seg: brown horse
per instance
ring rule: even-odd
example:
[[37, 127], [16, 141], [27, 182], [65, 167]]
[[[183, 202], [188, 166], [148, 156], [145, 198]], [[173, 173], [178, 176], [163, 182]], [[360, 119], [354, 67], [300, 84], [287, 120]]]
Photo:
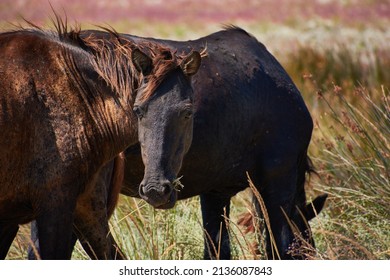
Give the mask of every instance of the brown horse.
[[137, 142], [137, 128], [132, 109], [136, 89], [144, 95], [163, 94], [172, 90], [187, 92], [192, 90], [188, 70], [196, 71], [200, 61], [199, 53], [193, 52], [189, 57], [181, 57], [156, 43], [136, 44], [112, 32], [104, 38], [92, 36], [82, 37], [77, 29], [68, 31], [66, 26], [59, 19], [56, 32], [45, 31], [36, 27], [8, 32], [0, 34], [0, 242], [0, 257], [4, 258], [18, 230], [19, 225], [36, 219], [41, 259], [69, 259], [71, 254], [71, 240], [73, 224], [87, 242], [100, 245], [92, 248], [96, 258], [113, 258], [108, 232], [106, 207], [107, 195], [99, 195], [100, 190], [96, 183], [103, 177], [111, 178], [111, 170], [105, 165], [127, 147]]

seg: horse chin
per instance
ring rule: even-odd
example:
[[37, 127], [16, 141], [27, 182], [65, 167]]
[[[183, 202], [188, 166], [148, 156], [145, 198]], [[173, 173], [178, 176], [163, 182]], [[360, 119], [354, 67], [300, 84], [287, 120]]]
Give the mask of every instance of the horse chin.
[[177, 200], [178, 195], [176, 190], [173, 190], [171, 193], [169, 200], [168, 199], [167, 203], [160, 205], [154, 208], [159, 209], [170, 209], [174, 207]]

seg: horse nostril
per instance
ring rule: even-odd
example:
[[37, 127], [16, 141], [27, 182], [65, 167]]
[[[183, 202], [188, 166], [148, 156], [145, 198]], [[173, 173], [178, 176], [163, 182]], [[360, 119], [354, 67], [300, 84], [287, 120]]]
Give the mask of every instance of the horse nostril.
[[169, 183], [165, 183], [164, 185], [163, 183], [163, 193], [164, 195], [168, 195], [171, 191], [171, 185]]
[[144, 186], [145, 185], [141, 184], [140, 183], [139, 190], [140, 195], [144, 195], [145, 194], [144, 191]]

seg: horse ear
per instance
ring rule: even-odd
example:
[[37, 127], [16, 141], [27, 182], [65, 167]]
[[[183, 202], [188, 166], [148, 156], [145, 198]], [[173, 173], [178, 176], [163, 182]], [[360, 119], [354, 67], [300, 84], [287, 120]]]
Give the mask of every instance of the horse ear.
[[312, 219], [320, 213], [323, 208], [328, 195], [327, 194], [323, 194], [318, 196], [310, 203], [306, 205], [305, 217], [307, 221], [311, 220]]
[[196, 51], [192, 51], [188, 56], [184, 58], [180, 65], [181, 68], [186, 75], [190, 77], [197, 73], [201, 63], [201, 57], [200, 53]]
[[133, 50], [131, 56], [132, 61], [138, 71], [142, 73], [145, 76], [150, 74], [152, 70], [152, 59], [147, 55], [137, 48]]

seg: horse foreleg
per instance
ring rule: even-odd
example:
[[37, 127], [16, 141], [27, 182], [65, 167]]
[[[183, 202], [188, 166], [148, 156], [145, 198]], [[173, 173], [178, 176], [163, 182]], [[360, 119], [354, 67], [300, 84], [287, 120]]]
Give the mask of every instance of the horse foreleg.
[[[108, 222], [110, 213], [110, 209], [115, 207], [114, 202], [117, 201], [117, 197], [119, 194], [119, 189], [113, 193], [110, 187], [112, 176], [113, 165], [110, 163], [99, 171], [96, 181], [92, 181], [91, 191], [84, 194], [79, 197], [76, 208], [75, 215], [74, 229], [85, 251], [87, 252], [91, 259], [122, 259], [124, 256], [116, 244], [114, 239], [109, 231], [109, 227]], [[111, 199], [114, 201], [109, 201]]]
[[[31, 222], [31, 242], [32, 242], [28, 247], [28, 259], [31, 260], [35, 260], [39, 258], [40, 258], [39, 238], [39, 236], [37, 224], [35, 220]], [[77, 237], [75, 233], [73, 233], [72, 235], [71, 246], [70, 244], [72, 252], [77, 241]]]
[[[72, 252], [78, 239], [77, 233], [81, 238], [81, 244], [91, 259], [99, 259], [98, 255], [103, 255], [100, 253], [95, 253], [103, 250], [98, 249], [100, 243], [102, 243], [97, 239], [101, 238], [96, 234], [94, 234], [95, 238], [87, 237], [88, 235], [83, 234], [82, 231], [90, 232], [89, 231], [88, 227], [92, 227], [92, 230], [94, 230], [93, 225], [86, 223], [81, 219], [77, 219], [79, 222], [76, 224], [82, 224], [82, 226], [77, 227], [74, 224], [74, 229], [72, 234], [71, 245], [70, 245]], [[37, 260], [40, 256], [39, 239], [38, 228], [35, 220], [31, 224], [31, 239], [33, 245], [28, 247], [28, 258], [31, 260]], [[108, 254], [108, 257], [103, 258], [116, 259], [124, 259], [124, 254], [120, 250], [110, 232], [108, 234], [104, 236], [111, 248], [109, 253], [103, 253], [104, 256]], [[95, 228], [101, 228], [101, 225], [97, 224]]]
[[70, 259], [72, 251], [71, 245], [72, 243], [72, 234], [74, 213], [76, 202], [76, 192], [77, 188], [72, 188], [68, 185], [66, 185], [53, 191], [43, 199], [39, 199], [40, 204], [36, 206], [39, 210], [39, 214], [36, 219], [38, 232], [40, 255], [41, 259]]
[[109, 231], [108, 218], [106, 208], [102, 206], [102, 209], [93, 209], [92, 204], [86, 203], [81, 207], [80, 201], [76, 211], [74, 227], [76, 233], [84, 249], [90, 257], [92, 259], [123, 259], [123, 255]]
[[226, 222], [229, 217], [230, 207], [230, 197], [225, 197], [219, 194], [213, 194], [207, 193], [200, 196], [203, 224], [205, 232], [205, 238], [204, 259], [230, 259], [231, 255], [230, 250], [230, 242]]
[[264, 217], [266, 228], [266, 236], [267, 258], [270, 259], [291, 259], [288, 250], [294, 239], [294, 235], [291, 226], [291, 214], [293, 209], [294, 197], [296, 190], [296, 169], [292, 168], [290, 171], [278, 174], [272, 173], [274, 175], [271, 177], [266, 174], [262, 175], [262, 181], [260, 184], [260, 191], [262, 201], [260, 203], [264, 207], [260, 207], [263, 212], [258, 214]]
[[5, 258], [14, 239], [18, 231], [19, 227], [18, 225], [13, 225], [11, 226], [0, 226], [0, 259], [5, 259]]

